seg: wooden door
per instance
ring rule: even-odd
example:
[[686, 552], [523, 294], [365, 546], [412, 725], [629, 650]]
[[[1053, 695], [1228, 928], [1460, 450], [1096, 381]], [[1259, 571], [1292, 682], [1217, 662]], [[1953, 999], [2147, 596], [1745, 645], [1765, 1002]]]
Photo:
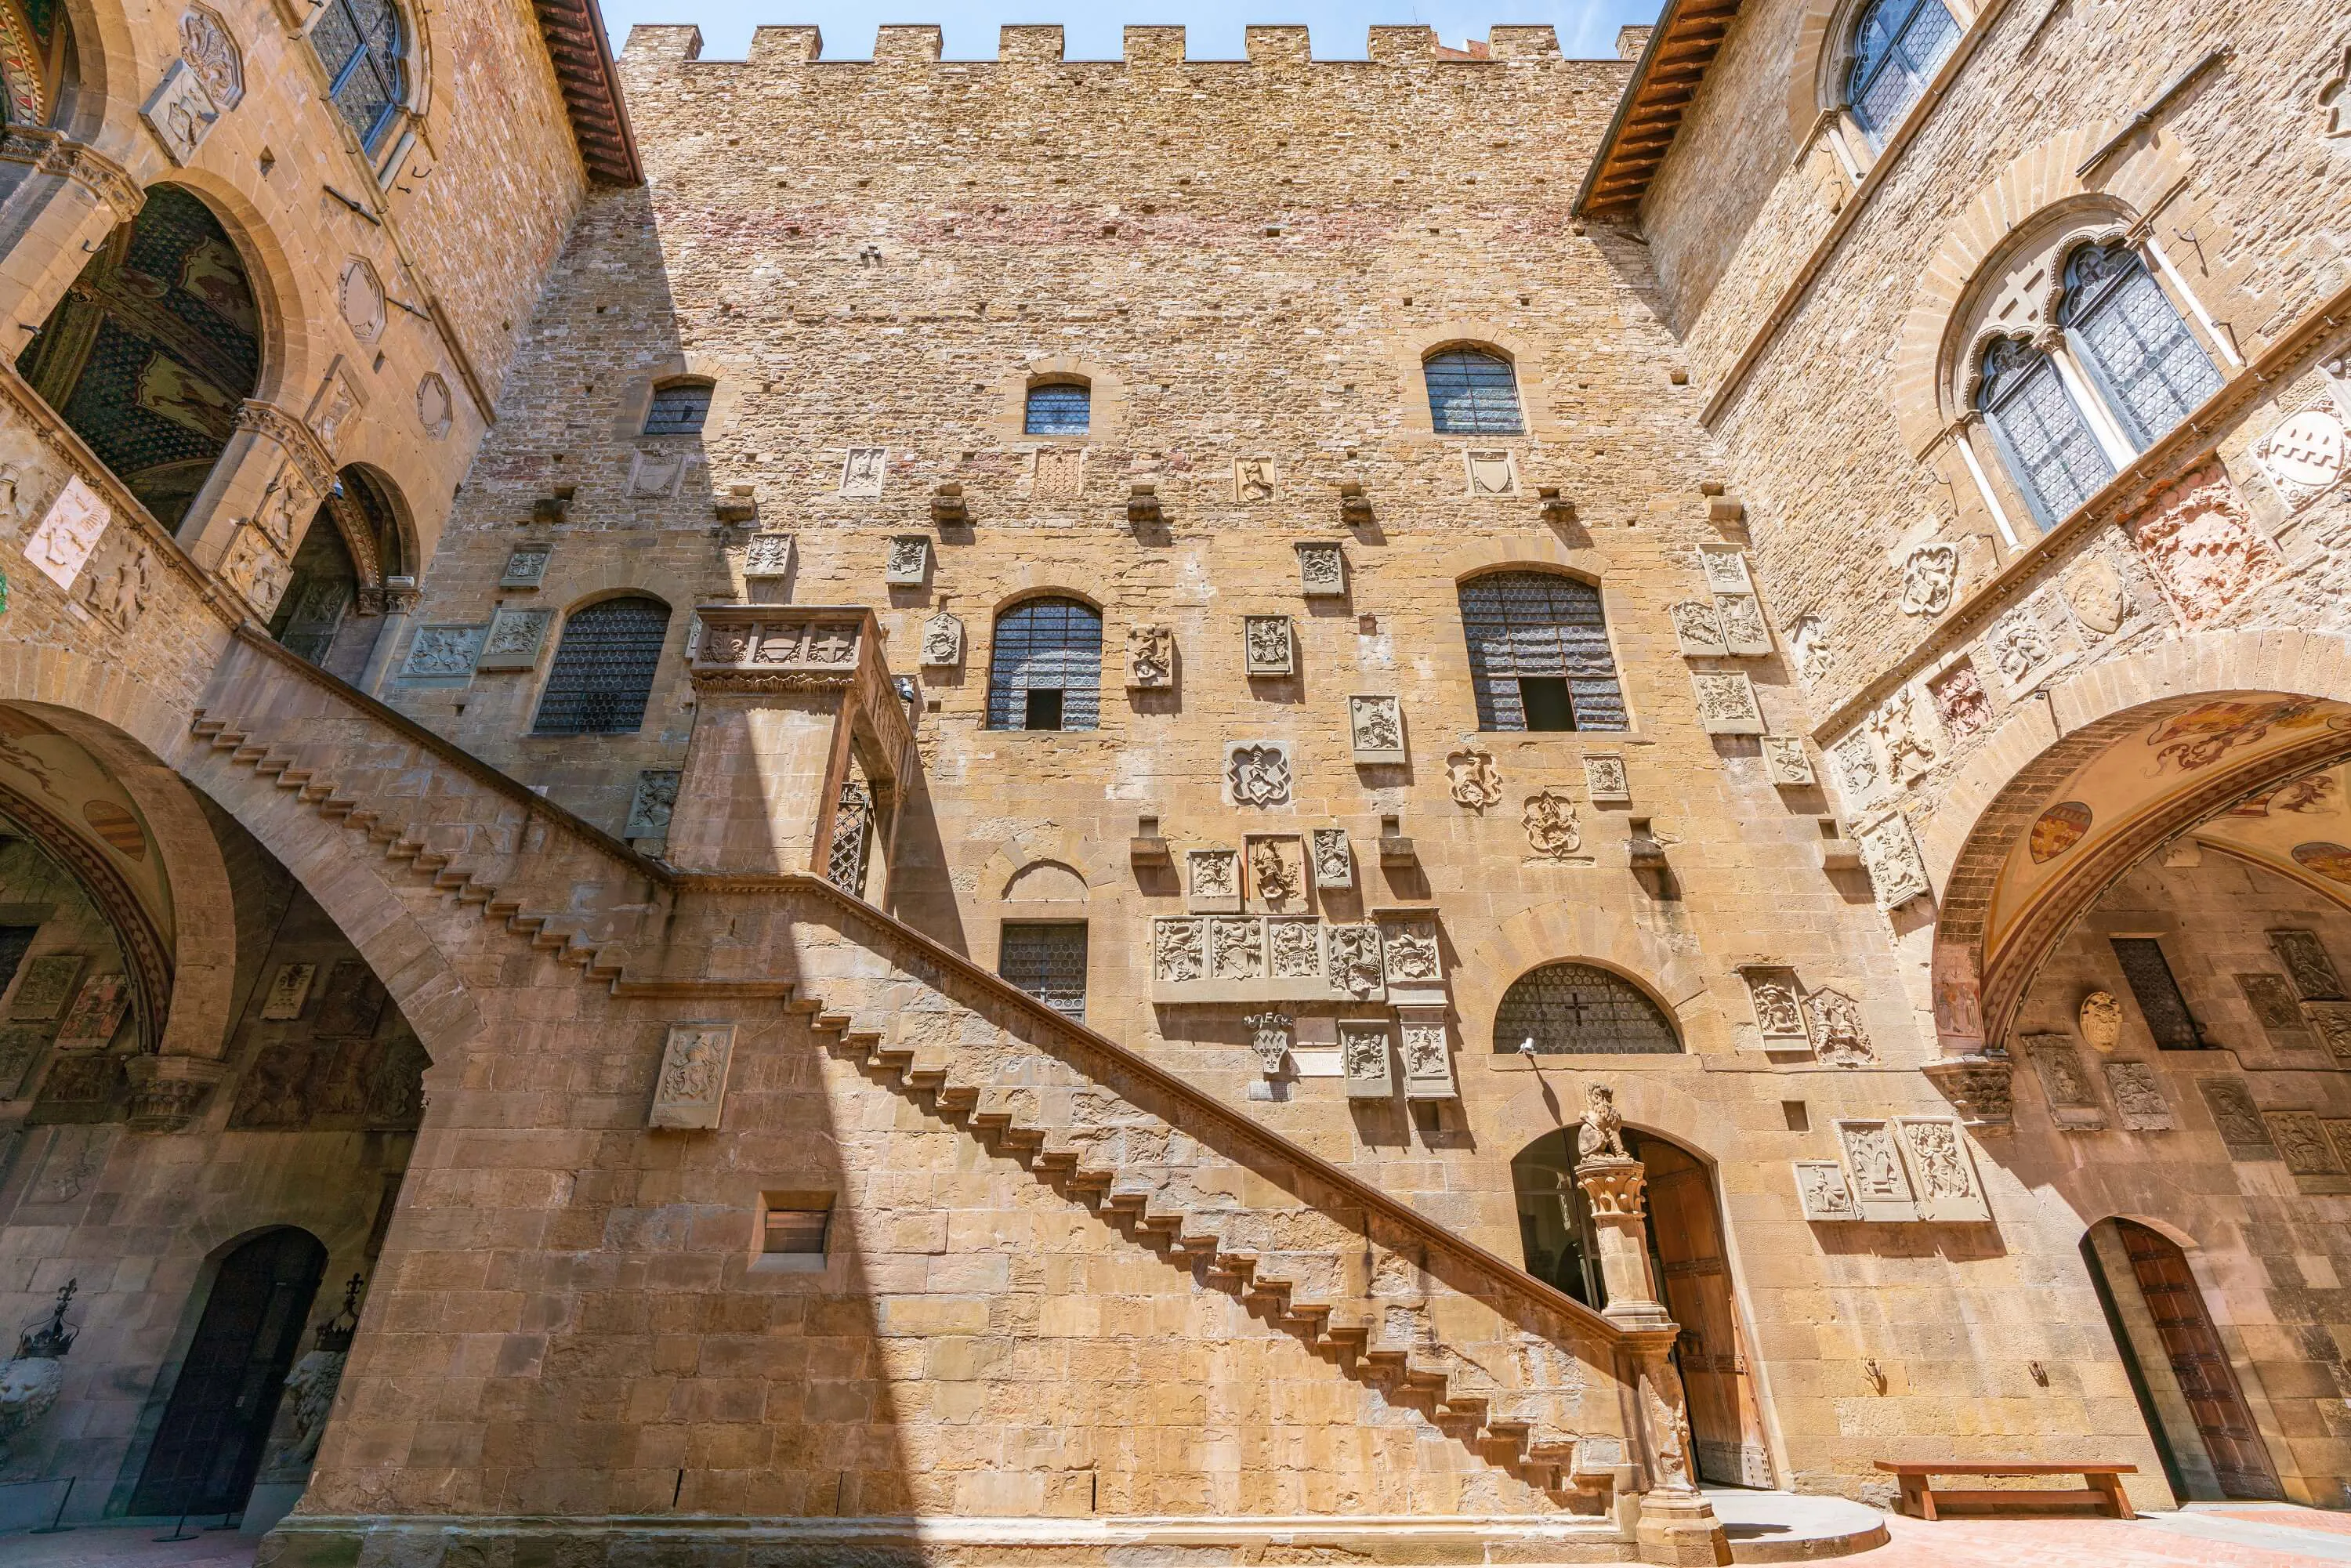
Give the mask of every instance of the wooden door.
[[131, 1500], [131, 1513], [149, 1515], [231, 1513], [241, 1510], [250, 1490], [326, 1260], [325, 1248], [304, 1231], [289, 1228], [267, 1233], [243, 1245], [223, 1260]]
[[2134, 1274], [2224, 1494], [2232, 1499], [2283, 1500], [2283, 1492], [2184, 1254], [2174, 1242], [2147, 1228], [2124, 1219], [2116, 1224], [2132, 1263]]
[[1772, 1473], [1752, 1378], [1733, 1296], [1716, 1197], [1709, 1174], [1691, 1155], [1661, 1139], [1643, 1138], [1638, 1154], [1646, 1166], [1650, 1233], [1665, 1305], [1681, 1330], [1675, 1353], [1684, 1381], [1690, 1425], [1700, 1479], [1719, 1484], [1770, 1488]]

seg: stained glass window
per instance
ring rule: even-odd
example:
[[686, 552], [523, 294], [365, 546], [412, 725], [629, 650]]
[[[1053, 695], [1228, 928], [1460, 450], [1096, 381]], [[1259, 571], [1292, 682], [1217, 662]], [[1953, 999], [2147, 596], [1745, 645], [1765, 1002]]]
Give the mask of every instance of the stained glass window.
[[674, 382], [655, 389], [643, 428], [644, 435], [699, 434], [703, 430], [715, 389], [709, 382]]
[[372, 152], [403, 98], [405, 27], [392, 0], [328, 0], [310, 35], [312, 46], [329, 73], [332, 101], [368, 150]]
[[1848, 99], [1849, 110], [1874, 147], [1880, 144], [1917, 97], [1959, 40], [1959, 29], [1941, 0], [1874, 0], [1862, 13], [1855, 33]]
[[1058, 435], [1078, 435], [1087, 434], [1090, 423], [1090, 388], [1083, 384], [1059, 382], [1032, 386], [1027, 392], [1023, 432], [1029, 434]]
[[1076, 600], [1041, 597], [1023, 601], [998, 617], [991, 653], [988, 728], [1092, 730], [1098, 727], [1102, 625], [1100, 613]]
[[600, 601], [574, 612], [567, 619], [538, 709], [533, 733], [547, 735], [633, 733], [641, 727], [671, 613], [666, 604], [647, 597], [624, 597]]
[[2115, 411], [2135, 447], [2143, 450], [2175, 427], [2221, 384], [2217, 369], [2136, 252], [2122, 243], [2078, 247], [2068, 260], [2061, 319], [2101, 392]]
[[1083, 1019], [1086, 993], [1087, 927], [1081, 923], [1008, 923], [1002, 927], [998, 973], [1004, 979], [1070, 1018]]
[[1459, 598], [1481, 730], [1573, 729], [1621, 731], [1627, 727], [1623, 695], [1606, 634], [1600, 594], [1592, 585], [1562, 575], [1532, 572], [1503, 572], [1475, 578], [1460, 586]]
[[1431, 356], [1424, 363], [1435, 433], [1441, 434], [1513, 435], [1523, 434], [1524, 425], [1511, 362], [1491, 352], [1467, 348], [1448, 350]]
[[1494, 1051], [1503, 1054], [1520, 1051], [1522, 1042], [1531, 1039], [1536, 1054], [1677, 1053], [1682, 1048], [1671, 1022], [1655, 1002], [1623, 977], [1592, 966], [1563, 962], [1542, 966], [1520, 977], [1507, 989], [1495, 1017]]
[[2113, 476], [2116, 470], [2050, 358], [2022, 339], [2000, 339], [1985, 350], [1978, 403], [2011, 470], [2041, 523], [2050, 526], [2072, 513]]

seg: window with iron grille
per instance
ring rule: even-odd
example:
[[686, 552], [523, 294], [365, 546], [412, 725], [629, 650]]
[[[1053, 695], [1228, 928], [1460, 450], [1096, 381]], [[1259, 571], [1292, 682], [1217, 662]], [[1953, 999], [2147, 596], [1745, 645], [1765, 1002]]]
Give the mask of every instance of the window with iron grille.
[[2159, 1050], [2200, 1050], [2210, 1048], [2196, 1022], [2158, 940], [2151, 938], [2114, 937], [2109, 940], [2124, 976]]
[[533, 733], [543, 735], [632, 733], [641, 727], [670, 617], [668, 606], [650, 597], [625, 597], [603, 601], [573, 612], [566, 621], [538, 709]]
[[1087, 930], [1083, 924], [1008, 923], [1002, 926], [998, 972], [1005, 980], [1070, 1018], [1083, 1019], [1086, 993]]
[[2049, 356], [2021, 338], [1997, 340], [1984, 352], [1978, 403], [2001, 453], [2038, 521], [2048, 527], [2068, 516], [2115, 475], [2114, 467]]
[[1627, 724], [1624, 698], [1608, 641], [1599, 590], [1574, 579], [1550, 573], [1503, 571], [1463, 582], [1458, 595], [1481, 730], [1624, 730]]
[[2221, 380], [2211, 361], [2135, 250], [2120, 243], [2079, 247], [2069, 256], [2060, 317], [2086, 369], [2137, 449], [2143, 450], [2180, 423], [2190, 411], [2219, 389]]
[[827, 877], [834, 885], [854, 896], [863, 896], [873, 822], [873, 801], [865, 785], [852, 779], [843, 785], [835, 817], [831, 844], [829, 852]]
[[710, 382], [677, 382], [655, 388], [643, 431], [645, 435], [696, 435], [703, 431], [715, 390]]
[[1084, 435], [1090, 428], [1090, 387], [1083, 383], [1054, 382], [1031, 386], [1027, 392], [1023, 432], [1029, 434], [1050, 435]]
[[1855, 29], [1847, 106], [1873, 147], [1880, 146], [1956, 45], [1960, 31], [1942, 0], [1876, 0], [1864, 10]]
[[1536, 1054], [1672, 1053], [1682, 1049], [1673, 1025], [1657, 1005], [1633, 985], [1615, 975], [1592, 966], [1565, 962], [1545, 965], [1523, 976], [1508, 988], [1495, 1016], [1494, 1048], [1497, 1053], [1517, 1052], [1531, 1039]]
[[1102, 619], [1098, 612], [1078, 601], [1062, 598], [1026, 600], [998, 617], [991, 648], [988, 728], [1091, 730], [1098, 727]]
[[1524, 426], [1512, 364], [1498, 354], [1461, 347], [1433, 354], [1424, 363], [1435, 433], [1439, 434], [1515, 435], [1523, 434]]
[[329, 78], [331, 100], [369, 152], [373, 152], [404, 97], [403, 55], [407, 29], [392, 0], [328, 0], [308, 37]]

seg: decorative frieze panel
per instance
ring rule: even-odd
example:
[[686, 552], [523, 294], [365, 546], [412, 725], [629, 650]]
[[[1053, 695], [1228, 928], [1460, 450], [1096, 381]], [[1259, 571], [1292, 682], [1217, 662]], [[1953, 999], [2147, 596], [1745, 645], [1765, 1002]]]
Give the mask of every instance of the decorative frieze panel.
[[1153, 924], [1153, 1000], [1159, 1004], [1311, 1003], [1384, 1001], [1388, 995], [1380, 965], [1378, 932], [1361, 925], [1329, 925], [1310, 915], [1200, 914], [1156, 918]]
[[1339, 890], [1352, 888], [1354, 878], [1351, 846], [1346, 830], [1333, 827], [1313, 829], [1310, 835], [1311, 852], [1316, 888], [1327, 890]]
[[1130, 626], [1127, 634], [1127, 685], [1134, 689], [1158, 689], [1172, 686], [1175, 676], [1176, 651], [1172, 627], [1155, 623], [1141, 623]]
[[735, 1035], [734, 1024], [700, 1022], [673, 1025], [669, 1030], [648, 1124], [654, 1128], [686, 1130], [716, 1129], [720, 1124]]
[[1380, 931], [1376, 924], [1366, 922], [1345, 925], [1334, 925], [1326, 928], [1327, 973], [1334, 988], [1357, 1001], [1370, 1000], [1385, 995], [1385, 967]]
[[828, 618], [843, 612], [810, 608], [704, 606], [698, 612], [703, 627], [690, 664], [695, 680], [788, 688], [848, 684], [858, 669], [862, 621]]
[[1718, 673], [1694, 672], [1692, 675], [1698, 713], [1703, 729], [1709, 734], [1762, 735], [1766, 727], [1750, 677], [1745, 672]]
[[1342, 546], [1334, 541], [1299, 542], [1295, 547], [1300, 570], [1301, 594], [1308, 599], [1343, 596], [1346, 591], [1346, 577], [1344, 555]]
[[1350, 733], [1355, 762], [1363, 764], [1403, 763], [1407, 758], [1399, 698], [1391, 695], [1355, 695], [1349, 698]]
[[1295, 651], [1291, 620], [1286, 616], [1248, 616], [1244, 618], [1244, 646], [1246, 673], [1251, 676], [1288, 676], [1295, 674]]
[[1238, 913], [1241, 907], [1239, 852], [1227, 848], [1188, 851], [1186, 854], [1188, 908], [1206, 913]]
[[1323, 942], [1320, 923], [1310, 917], [1269, 918], [1266, 922], [1266, 946], [1269, 978], [1278, 985], [1299, 981], [1311, 986], [1325, 983]]
[[1343, 1080], [1348, 1099], [1392, 1100], [1395, 1087], [1391, 1057], [1390, 1026], [1385, 1019], [1342, 1020], [1338, 1026]]

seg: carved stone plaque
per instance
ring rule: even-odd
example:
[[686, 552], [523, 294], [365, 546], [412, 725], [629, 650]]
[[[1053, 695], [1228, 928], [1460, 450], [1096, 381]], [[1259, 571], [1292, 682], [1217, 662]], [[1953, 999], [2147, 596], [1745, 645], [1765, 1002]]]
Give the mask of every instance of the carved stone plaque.
[[891, 586], [918, 586], [926, 579], [930, 565], [930, 541], [927, 535], [910, 534], [893, 537], [885, 562], [884, 581]]
[[1811, 1050], [1813, 1041], [1806, 1025], [1794, 970], [1782, 967], [1749, 966], [1739, 970], [1748, 991], [1752, 1011], [1766, 1049]]
[[1864, 1221], [1907, 1222], [1918, 1218], [1915, 1194], [1901, 1158], [1891, 1120], [1837, 1120], [1835, 1124], [1857, 1208]]
[[1244, 618], [1245, 669], [1249, 676], [1287, 676], [1295, 674], [1295, 657], [1291, 622], [1287, 616], [1248, 616]]
[[1729, 673], [1694, 672], [1692, 675], [1698, 716], [1704, 731], [1710, 734], [1762, 735], [1766, 727], [1749, 676], [1744, 671]]
[[192, 162], [221, 113], [202, 77], [183, 59], [174, 57], [140, 112], [174, 164], [185, 165]]
[[1864, 865], [1870, 875], [1879, 907], [1889, 912], [1931, 891], [1927, 872], [1907, 821], [1899, 811], [1889, 811], [1860, 828], [1857, 837]]
[[665, 837], [670, 828], [682, 774], [679, 769], [645, 769], [639, 772], [623, 835], [628, 839]]
[[2096, 1131], [2105, 1128], [2105, 1117], [2071, 1037], [2058, 1034], [2023, 1035], [2022, 1044], [2035, 1071], [2057, 1126], [2068, 1131]]
[[1171, 627], [1156, 623], [1137, 623], [1127, 628], [1127, 685], [1132, 689], [1164, 689], [1174, 684], [1176, 655], [1174, 635]]
[[1206, 913], [1237, 913], [1241, 907], [1239, 852], [1227, 848], [1188, 851], [1186, 857], [1188, 892], [1187, 907]]
[[2234, 980], [2272, 1045], [2281, 1049], [2309, 1049], [2316, 1044], [2311, 1034], [2300, 1003], [2286, 977], [2268, 971], [2235, 974]]
[[1509, 498], [1519, 495], [1519, 484], [1513, 452], [1506, 448], [1469, 448], [1463, 452], [1466, 477], [1466, 495], [1470, 498]]
[[541, 585], [551, 556], [552, 546], [539, 545], [518, 547], [511, 552], [498, 585], [502, 590], [536, 589]]
[[838, 495], [844, 499], [879, 499], [883, 497], [887, 464], [887, 449], [883, 447], [850, 447], [846, 453]]
[[22, 548], [26, 559], [60, 588], [68, 591], [112, 519], [110, 507], [77, 475], [69, 476]]
[[1754, 590], [1743, 550], [1702, 549], [1698, 552], [1698, 559], [1708, 590], [1712, 594], [1752, 594]]
[[1075, 497], [1081, 493], [1086, 449], [1082, 445], [1068, 444], [1040, 449], [1034, 454], [1032, 461], [1032, 494], [1039, 498], [1054, 499]]
[[747, 543], [743, 573], [747, 579], [769, 579], [788, 577], [791, 573], [797, 537], [789, 533], [763, 533], [752, 537]]
[[1293, 914], [1304, 911], [1310, 904], [1309, 875], [1303, 842], [1295, 835], [1252, 835], [1247, 840], [1243, 860], [1247, 908], [1268, 914]]
[[1269, 1011], [1249, 1016], [1245, 1020], [1251, 1032], [1251, 1049], [1259, 1059], [1264, 1075], [1270, 1079], [1280, 1076], [1290, 1052], [1293, 1021], [1290, 1015], [1277, 1011]]
[[1231, 804], [1270, 808], [1290, 802], [1293, 777], [1288, 746], [1274, 742], [1232, 742], [1227, 746], [1225, 783]]
[[[1322, 982], [1324, 978], [1322, 939], [1319, 921], [1300, 917], [1270, 917], [1264, 922], [1269, 975], [1276, 982], [1291, 981]], [[1280, 988], [1285, 994], [1293, 988], [1287, 986]]]
[[299, 1019], [316, 974], [316, 964], [290, 963], [278, 966], [266, 994], [260, 1016], [264, 1021], [291, 1021]]
[[1384, 994], [1384, 962], [1379, 928], [1374, 923], [1330, 925], [1325, 931], [1327, 972], [1334, 988], [1357, 1000], [1369, 1000]]
[[1249, 980], [1262, 977], [1266, 972], [1262, 921], [1246, 917], [1218, 916], [1208, 919], [1208, 976], [1215, 980]]
[[1967, 1140], [1953, 1118], [1897, 1118], [1895, 1124], [1916, 1196], [1918, 1219], [1928, 1221], [1951, 1222], [1988, 1221], [1992, 1218], [1976, 1174]]
[[1586, 754], [1583, 759], [1588, 798], [1594, 804], [1629, 804], [1631, 800], [1628, 774], [1623, 757], [1616, 753]]
[[2081, 649], [2067, 622], [2066, 612], [2055, 594], [2044, 589], [1994, 622], [1984, 639], [1983, 656], [1992, 665], [2008, 697], [2012, 701], [2045, 684], [2050, 675], [2072, 664]]
[[2346, 433], [2346, 422], [2328, 394], [2322, 392], [2273, 429], [2253, 447], [2253, 458], [2292, 510], [2297, 510], [2342, 479], [2351, 453], [2351, 434]]
[[2344, 989], [2331, 958], [2314, 930], [2283, 927], [2268, 933], [2269, 943], [2283, 966], [2298, 997], [2306, 1001], [2343, 1000]]
[[1727, 593], [1715, 596], [1715, 612], [1729, 654], [1739, 657], [1763, 657], [1773, 653], [1773, 642], [1757, 597], [1751, 593]]
[[1891, 794], [1889, 782], [1866, 728], [1856, 728], [1828, 748], [1831, 773], [1848, 813], [1857, 816], [1883, 803]]
[[963, 663], [965, 629], [960, 618], [942, 610], [925, 623], [920, 651], [920, 663], [925, 667], [951, 667]]
[[1301, 592], [1307, 598], [1344, 596], [1346, 589], [1344, 552], [1340, 543], [1327, 541], [1301, 542], [1294, 547], [1300, 568]]
[[1896, 690], [1870, 716], [1869, 729], [1886, 760], [1889, 778], [1906, 786], [1931, 770], [1941, 758], [1942, 735], [1930, 701], [1917, 685], [1907, 685]]
[[2299, 1176], [2340, 1176], [2345, 1168], [2316, 1113], [2306, 1109], [2268, 1112], [2263, 1116], [2273, 1139], [2290, 1173]]
[[402, 672], [403, 679], [469, 678], [487, 627], [484, 625], [432, 625], [420, 628], [410, 644]]
[[1355, 695], [1349, 698], [1350, 733], [1355, 762], [1368, 764], [1401, 763], [1406, 759], [1404, 727], [1398, 697], [1391, 695]]
[[1154, 978], [1160, 983], [1183, 983], [1202, 980], [1206, 976], [1206, 921], [1193, 918], [1160, 918], [1154, 921]]
[[1819, 1060], [1833, 1066], [1853, 1067], [1875, 1062], [1876, 1055], [1856, 1000], [1840, 990], [1823, 988], [1804, 997], [1804, 1009]]
[[1766, 736], [1761, 738], [1767, 772], [1772, 784], [1779, 788], [1811, 788], [1816, 784], [1813, 768], [1802, 738], [1796, 736]]
[[1342, 1020], [1338, 1024], [1343, 1079], [1348, 1099], [1392, 1099], [1394, 1088], [1389, 1025], [1385, 1019]]
[[1927, 682], [1927, 689], [1936, 715], [1949, 738], [1956, 744], [1989, 731], [1996, 718], [1991, 700], [1971, 662], [1963, 660]]
[[501, 606], [496, 609], [477, 657], [475, 667], [481, 672], [526, 671], [534, 668], [554, 614], [553, 610]]
[[2171, 1106], [2162, 1091], [2159, 1077], [2153, 1065], [2139, 1061], [2107, 1061], [2102, 1065], [2123, 1129], [2138, 1132], [2171, 1130], [2177, 1125]]
[[8, 1018], [15, 1021], [43, 1021], [58, 1019], [70, 1000], [87, 958], [80, 954], [50, 954], [24, 962], [9, 1001]]
[[1855, 1221], [1862, 1218], [1848, 1184], [1844, 1168], [1837, 1161], [1794, 1161], [1792, 1166], [1803, 1218], [1808, 1221]]
[[2198, 1087], [2232, 1161], [2272, 1160], [2279, 1157], [2271, 1132], [2247, 1086], [2239, 1079], [2210, 1077], [2197, 1079]]
[[1938, 616], [1949, 608], [1955, 597], [1960, 562], [1958, 547], [1946, 543], [1930, 543], [1912, 550], [1901, 567], [1899, 607], [1904, 613], [1925, 617]]
[[638, 452], [632, 457], [625, 493], [632, 498], [666, 498], [676, 495], [689, 460], [689, 454], [674, 451]]
[[2318, 1039], [2337, 1063], [2351, 1064], [2351, 1002], [2305, 1002], [2304, 1010], [2316, 1031]]
[[1538, 861], [1566, 862], [1580, 851], [1582, 831], [1577, 804], [1570, 795], [1548, 789], [1526, 798], [1520, 819], [1531, 858]]
[[1353, 867], [1349, 837], [1344, 828], [1314, 828], [1309, 836], [1315, 886], [1321, 889], [1347, 889], [1353, 885]]
[[695, 1022], [670, 1026], [648, 1124], [655, 1128], [688, 1130], [716, 1129], [720, 1124], [736, 1029], [732, 1023]]
[[1729, 651], [1716, 607], [1710, 602], [1697, 601], [1682, 601], [1669, 604], [1667, 608], [1674, 627], [1678, 651], [1685, 658], [1726, 656]]
[[1278, 465], [1272, 456], [1258, 455], [1235, 458], [1233, 472], [1233, 498], [1237, 504], [1277, 501], [1280, 494]]
[[2218, 468], [2207, 465], [2163, 490], [2129, 531], [2131, 541], [2158, 585], [2184, 622], [2194, 627], [2221, 619], [2286, 568], [2282, 550], [2252, 517], [2243, 497]]
[[1441, 1014], [1423, 1015], [1407, 1012], [1399, 1016], [1400, 1052], [1404, 1065], [1405, 1096], [1410, 1101], [1444, 1101], [1458, 1098], [1447, 1028]]
[[1407, 917], [1381, 922], [1381, 942], [1384, 956], [1384, 978], [1390, 990], [1441, 990], [1445, 983], [1437, 924], [1433, 918]]

